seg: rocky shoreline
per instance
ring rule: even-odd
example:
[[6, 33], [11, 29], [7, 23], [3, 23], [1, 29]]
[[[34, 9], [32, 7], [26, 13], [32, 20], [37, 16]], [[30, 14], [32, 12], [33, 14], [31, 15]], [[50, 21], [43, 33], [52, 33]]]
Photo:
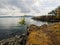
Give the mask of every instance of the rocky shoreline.
[[21, 35], [16, 35], [15, 37], [7, 38], [9, 39], [4, 39], [0, 41], [0, 45], [25, 45], [26, 44], [27, 34], [23, 34]]
[[30, 26], [30, 33], [28, 37], [28, 39], [26, 45], [60, 45], [60, 22], [58, 23], [54, 23], [50, 25], [46, 25], [46, 24], [41, 26], [37, 26], [33, 25]]
[[14, 37], [2, 40], [1, 42], [0, 40], [0, 45], [60, 45], [60, 22], [58, 23], [54, 23], [49, 25], [43, 24], [45, 25], [39, 26], [33, 25], [33, 24], [28, 27], [27, 32], [26, 34], [18, 35], [17, 35]]

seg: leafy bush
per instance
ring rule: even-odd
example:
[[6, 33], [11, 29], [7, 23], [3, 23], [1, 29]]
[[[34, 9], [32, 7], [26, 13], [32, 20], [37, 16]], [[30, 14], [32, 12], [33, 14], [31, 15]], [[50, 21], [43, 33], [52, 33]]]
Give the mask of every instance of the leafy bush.
[[19, 23], [19, 24], [24, 25], [25, 25], [25, 18], [23, 18]]

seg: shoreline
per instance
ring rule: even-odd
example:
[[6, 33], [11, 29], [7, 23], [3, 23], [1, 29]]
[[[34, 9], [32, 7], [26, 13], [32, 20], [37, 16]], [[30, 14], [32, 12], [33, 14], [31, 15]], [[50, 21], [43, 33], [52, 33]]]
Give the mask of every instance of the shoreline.
[[26, 45], [34, 45], [32, 44], [39, 45], [60, 45], [60, 22], [58, 23], [54, 23], [50, 25], [51, 24], [47, 25], [46, 24], [41, 26], [31, 25], [29, 32], [29, 34]]
[[[58, 37], [60, 37], [59, 34], [60, 34], [59, 30], [60, 31], [60, 28], [59, 27], [60, 27], [60, 22], [59, 23], [48, 24], [47, 26], [45, 23], [44, 25], [40, 26], [33, 25], [33, 24], [29, 26], [28, 26], [28, 28], [27, 28], [27, 33], [26, 34], [22, 34], [22, 35], [16, 35], [17, 36], [11, 37], [12, 38], [4, 39], [4, 40], [0, 41], [0, 43], [1, 45], [9, 45], [9, 44], [12, 44], [13, 45], [15, 44], [15, 45], [29, 45], [29, 44], [39, 44], [39, 45], [43, 45], [43, 41], [42, 40], [44, 40], [44, 42], [46, 45], [49, 45], [49, 42], [51, 45], [57, 45], [60, 44], [59, 40], [60, 41]], [[38, 39], [37, 41], [36, 39]], [[47, 39], [47, 42], [46, 42]], [[56, 35], [54, 36], [54, 35]], [[43, 39], [43, 38], [45, 38]], [[51, 41], [51, 40], [53, 40]], [[40, 42], [42, 42], [40, 43]], [[46, 35], [47, 35], [47, 36]], [[48, 38], [47, 38], [48, 37]], [[41, 41], [40, 40], [41, 40]], [[48, 43], [47, 43], [48, 42]]]
[[48, 22], [60, 22], [60, 18], [57, 17], [53, 15], [52, 16], [50, 15], [46, 16], [41, 16], [33, 17], [32, 19], [37, 21]]

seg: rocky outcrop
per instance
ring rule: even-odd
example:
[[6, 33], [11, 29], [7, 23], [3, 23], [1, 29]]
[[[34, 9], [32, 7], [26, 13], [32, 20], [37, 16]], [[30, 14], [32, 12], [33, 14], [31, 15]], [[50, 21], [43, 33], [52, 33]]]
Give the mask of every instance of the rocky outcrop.
[[0, 40], [0, 45], [60, 45], [60, 22], [58, 23], [54, 23], [49, 25], [43, 24], [45, 25], [39, 26], [33, 25], [33, 24], [28, 27], [28, 30], [26, 34], [18, 35], [14, 36], [16, 37], [10, 37], [12, 38], [5, 39], [1, 41]]
[[15, 37], [7, 38], [9, 39], [4, 39], [0, 41], [0, 45], [25, 45], [26, 43], [26, 41], [27, 35], [23, 34], [21, 35], [16, 35]]
[[27, 40], [26, 45], [60, 45], [60, 23], [56, 23], [48, 25], [43, 25], [39, 27], [39, 26], [32, 25], [28, 28], [31, 28], [29, 29], [30, 33]]

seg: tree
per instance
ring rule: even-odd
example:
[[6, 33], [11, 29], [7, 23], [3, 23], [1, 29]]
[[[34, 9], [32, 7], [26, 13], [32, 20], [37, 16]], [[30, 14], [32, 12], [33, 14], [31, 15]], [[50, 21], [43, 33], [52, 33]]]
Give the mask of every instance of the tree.
[[60, 5], [58, 8], [57, 7], [55, 11], [57, 15], [55, 16], [58, 18], [60, 18]]
[[47, 14], [52, 14], [53, 16], [53, 14], [57, 17], [55, 18], [60, 18], [60, 5], [59, 7], [54, 10], [53, 10]]
[[56, 14], [54, 10], [53, 9], [52, 11], [47, 14], [57, 15]]

